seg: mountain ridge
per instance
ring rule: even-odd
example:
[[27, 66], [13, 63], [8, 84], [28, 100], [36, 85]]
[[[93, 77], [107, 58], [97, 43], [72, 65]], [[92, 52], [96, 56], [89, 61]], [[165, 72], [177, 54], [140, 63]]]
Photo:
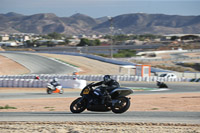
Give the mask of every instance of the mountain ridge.
[[[73, 15], [69, 17], [59, 17], [52, 13], [42, 13], [30, 15], [25, 15], [12, 12], [5, 14], [0, 14], [0, 34], [7, 33], [17, 32], [28, 33], [45, 34], [53, 32], [56, 32], [68, 35], [77, 35], [84, 34], [89, 35], [94, 34], [114, 34], [118, 33], [125, 34], [180, 34], [200, 34], [200, 16], [186, 16], [176, 15], [156, 14], [136, 13], [124, 14], [113, 17], [112, 20], [106, 19], [108, 17], [94, 18], [87, 15], [78, 13]], [[110, 26], [114, 27], [114, 29], [111, 33]]]

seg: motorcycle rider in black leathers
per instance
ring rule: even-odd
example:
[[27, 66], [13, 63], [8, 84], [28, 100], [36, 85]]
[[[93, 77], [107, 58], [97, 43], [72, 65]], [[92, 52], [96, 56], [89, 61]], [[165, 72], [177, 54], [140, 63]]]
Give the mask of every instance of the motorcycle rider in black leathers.
[[102, 86], [100, 88], [100, 96], [102, 99], [102, 104], [104, 104], [104, 101], [107, 100], [111, 100], [111, 95], [110, 97], [109, 93], [116, 88], [120, 87], [119, 83], [115, 80], [111, 79], [110, 75], [106, 75], [103, 77], [103, 81], [101, 81], [92, 85], [92, 87], [98, 86]]
[[168, 87], [165, 83], [158, 80], [157, 81], [157, 86], [160, 88], [168, 88]]

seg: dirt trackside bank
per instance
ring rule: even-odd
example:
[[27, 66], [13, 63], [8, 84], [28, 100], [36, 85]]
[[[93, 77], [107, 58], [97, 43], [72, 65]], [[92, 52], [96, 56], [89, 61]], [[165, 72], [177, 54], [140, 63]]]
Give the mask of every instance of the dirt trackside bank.
[[[130, 96], [131, 100], [131, 105], [128, 111], [176, 111], [199, 112], [200, 110], [200, 93], [178, 93], [176, 94], [148, 94], [132, 95]], [[30, 112], [51, 111], [69, 111], [69, 107], [72, 101], [76, 99], [76, 97], [56, 98], [47, 98], [43, 97], [45, 98], [27, 99], [4, 99], [0, 100], [0, 106], [5, 107], [6, 105], [11, 107], [15, 107], [17, 109], [0, 109], [0, 112]], [[47, 95], [45, 91], [44, 90], [44, 94]]]
[[27, 133], [31, 132], [38, 133], [50, 133], [48, 132], [55, 133], [100, 133], [98, 132], [105, 133], [113, 133], [111, 132], [120, 133], [124, 133], [128, 132], [133, 133], [133, 132], [138, 133], [175, 133], [173, 132], [180, 133], [200, 133], [200, 125], [198, 124], [180, 124], [160, 123], [137, 123], [119, 122], [121, 123], [115, 122], [0, 122], [0, 130], [2, 133], [6, 133], [10, 132], [15, 133], [22, 132]]

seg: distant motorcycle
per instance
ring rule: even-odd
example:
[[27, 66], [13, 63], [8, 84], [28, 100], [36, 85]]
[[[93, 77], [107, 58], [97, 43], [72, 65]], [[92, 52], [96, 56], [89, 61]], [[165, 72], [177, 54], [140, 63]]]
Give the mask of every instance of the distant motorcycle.
[[157, 82], [157, 86], [160, 88], [168, 88], [168, 87], [164, 82], [158, 81]]
[[111, 111], [115, 113], [123, 113], [127, 111], [129, 109], [130, 105], [130, 100], [125, 96], [132, 94], [133, 92], [131, 89], [127, 88], [117, 88], [113, 90], [109, 93], [110, 98], [107, 96], [99, 97], [100, 95], [100, 91], [99, 87], [95, 89], [92, 88], [93, 83], [90, 84], [83, 88], [82, 92], [79, 94], [82, 96], [78, 98], [71, 103], [70, 108], [71, 112], [74, 113], [80, 113], [84, 111], [86, 109], [90, 111], [98, 111], [100, 112]]
[[52, 84], [48, 83], [47, 86], [47, 94], [57, 93], [62, 94], [64, 93], [64, 91], [62, 87], [62, 86], [59, 85], [59, 86], [54, 87]]

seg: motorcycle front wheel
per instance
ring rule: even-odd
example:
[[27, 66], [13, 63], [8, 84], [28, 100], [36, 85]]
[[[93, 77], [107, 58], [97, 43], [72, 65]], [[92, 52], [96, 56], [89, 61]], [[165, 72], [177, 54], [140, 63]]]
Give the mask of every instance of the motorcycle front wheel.
[[61, 88], [59, 94], [63, 94], [64, 92], [63, 88], [62, 90]]
[[83, 99], [80, 98], [82, 97], [78, 98], [71, 103], [70, 107], [70, 111], [73, 113], [79, 113], [83, 112], [86, 108], [86, 101]]
[[115, 104], [111, 106], [112, 112], [117, 113], [123, 113], [128, 110], [130, 106], [130, 102], [129, 98], [125, 97], [120, 97], [116, 99], [114, 99], [118, 101], [114, 103]]

